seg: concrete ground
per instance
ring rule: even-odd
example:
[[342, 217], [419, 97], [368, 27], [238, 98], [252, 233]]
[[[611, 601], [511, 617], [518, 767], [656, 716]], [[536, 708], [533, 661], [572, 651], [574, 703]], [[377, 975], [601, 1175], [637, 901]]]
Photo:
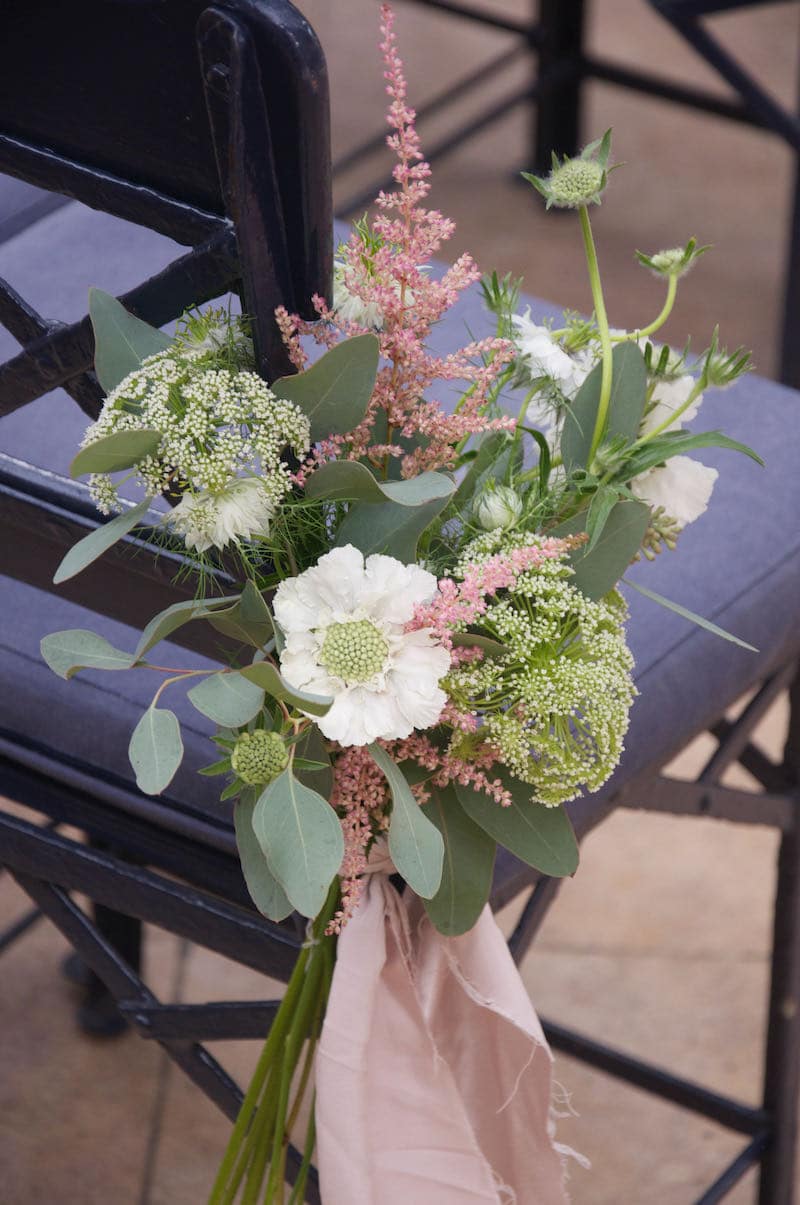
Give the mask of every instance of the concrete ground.
[[[773, 833], [715, 823], [625, 813], [614, 816], [586, 841], [579, 873], [565, 885], [522, 972], [539, 1011], [752, 1103], [758, 1101], [775, 845]], [[113, 1042], [93, 1042], [75, 1032], [73, 989], [58, 973], [66, 945], [42, 922], [3, 957], [0, 997], [0, 1199], [7, 1205], [198, 1205], [204, 1200], [229, 1127], [156, 1048], [129, 1035]], [[655, 250], [694, 235], [715, 245], [687, 282], [667, 334], [677, 344], [691, 331], [699, 348], [719, 321], [723, 343], [752, 346], [760, 372], [774, 374], [791, 169], [790, 155], [777, 139], [598, 84], [587, 88], [586, 138], [614, 125], [615, 157], [625, 161], [595, 222], [612, 321], [641, 326], [660, 305], [659, 285], [633, 263], [633, 249]], [[576, 1116], [563, 1121], [558, 1136], [591, 1158], [592, 1171], [573, 1170], [573, 1205], [688, 1205], [733, 1155], [741, 1141], [727, 1132], [559, 1057], [556, 1076], [568, 1091]], [[433, 202], [459, 224], [448, 254], [470, 249], [484, 268], [523, 274], [527, 289], [574, 308], [590, 308], [576, 227], [570, 216], [545, 215], [512, 173], [527, 164], [528, 113], [517, 111], [435, 166]], [[305, 0], [301, 5], [317, 28], [330, 59], [336, 154], [380, 126], [381, 78], [376, 55], [376, 0]], [[590, 44], [626, 64], [725, 90], [640, 0], [590, 0]], [[502, 47], [502, 39], [398, 0], [398, 29], [417, 104]], [[246, 970], [164, 934], [149, 933], [147, 943], [147, 977], [163, 999], [267, 998], [271, 985]], [[728, 42], [786, 103], [793, 103], [800, 12], [796, 5], [765, 5], [714, 22]], [[785, 711], [778, 705], [762, 726], [762, 742], [777, 757], [785, 728]], [[7, 878], [0, 879], [0, 924], [19, 914], [25, 901]], [[228, 1044], [221, 1057], [243, 1079], [253, 1061], [248, 1044]], [[702, 739], [683, 754], [675, 770], [688, 776], [708, 752]], [[752, 1175], [727, 1199], [737, 1205], [755, 1201]], [[357, 173], [336, 184], [340, 203], [364, 182]], [[493, 0], [497, 11], [526, 13], [529, 0]], [[521, 79], [518, 69], [486, 89], [497, 96]], [[441, 121], [424, 134], [442, 134]]]

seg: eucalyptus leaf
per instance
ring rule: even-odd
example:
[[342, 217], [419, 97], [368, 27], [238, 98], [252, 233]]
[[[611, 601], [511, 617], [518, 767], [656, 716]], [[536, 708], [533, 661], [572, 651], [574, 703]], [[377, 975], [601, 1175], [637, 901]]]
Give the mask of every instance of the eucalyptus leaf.
[[506, 770], [500, 770], [498, 775], [512, 796], [511, 805], [503, 807], [490, 797], [467, 785], [457, 784], [455, 789], [461, 804], [469, 817], [481, 828], [518, 858], [548, 876], [561, 877], [572, 875], [577, 867], [579, 859], [578, 847], [572, 827], [564, 807], [547, 808], [532, 799], [534, 788], [515, 779]]
[[325, 463], [311, 475], [306, 486], [306, 495], [310, 498], [319, 498], [331, 501], [342, 500], [381, 503], [388, 500], [407, 507], [415, 507], [437, 499], [448, 498], [453, 492], [455, 487], [451, 479], [440, 473], [426, 472], [407, 480], [379, 482], [366, 465], [350, 460], [339, 460]]
[[151, 706], [142, 716], [132, 734], [128, 750], [130, 763], [135, 772], [137, 785], [145, 794], [159, 794], [168, 786], [180, 766], [184, 752], [179, 723], [177, 717], [172, 711]]
[[257, 715], [264, 705], [264, 691], [255, 684], [242, 677], [238, 672], [222, 671], [210, 675], [199, 684], [188, 691], [188, 698], [196, 709], [222, 727], [237, 728], [247, 723]]
[[144, 518], [149, 508], [151, 499], [148, 498], [132, 508], [127, 509], [110, 521], [102, 524], [75, 544], [67, 553], [61, 562], [53, 578], [55, 585], [70, 579], [96, 560], [128, 533]]
[[135, 663], [134, 655], [115, 648], [103, 637], [89, 630], [73, 629], [53, 633], [44, 637], [40, 643], [40, 650], [43, 658], [53, 672], [66, 680], [82, 669], [129, 670]]
[[[585, 551], [585, 545], [574, 550], [569, 559], [576, 573], [571, 581], [588, 597], [597, 601], [615, 587], [638, 551], [650, 520], [650, 509], [640, 501], [623, 500], [616, 503], [608, 515], [602, 531], [591, 551]], [[582, 531], [586, 524], [586, 514], [582, 513], [557, 528], [550, 534], [561, 536]]]
[[118, 299], [96, 288], [89, 288], [89, 312], [94, 332], [95, 344], [95, 371], [99, 381], [106, 393], [110, 392], [129, 374], [139, 368], [143, 360], [171, 346], [172, 340], [166, 335], [128, 312]]
[[344, 854], [344, 842], [341, 825], [332, 807], [317, 793], [294, 778], [289, 768], [268, 785], [256, 803], [252, 821], [255, 834], [264, 853], [270, 870], [282, 887], [293, 906], [305, 917], [315, 917], [324, 904], [331, 882], [338, 871]]
[[80, 450], [71, 462], [70, 475], [74, 479], [87, 474], [111, 473], [130, 468], [157, 450], [162, 437], [158, 431], [147, 429], [119, 431], [98, 439]]
[[481, 649], [486, 656], [504, 656], [509, 651], [502, 643], [484, 635], [467, 632], [454, 632], [451, 637], [454, 645]]
[[475, 457], [464, 474], [453, 496], [453, 504], [459, 510], [465, 510], [474, 494], [479, 491], [483, 480], [494, 470], [498, 476], [502, 476], [507, 460], [501, 454], [509, 449], [512, 441], [510, 435], [505, 432], [487, 432], [481, 440]]
[[215, 629], [237, 641], [251, 645], [256, 648], [263, 648], [273, 636], [273, 624], [270, 611], [261, 593], [252, 581], [248, 580], [238, 600], [233, 600], [232, 605], [222, 610], [213, 609], [207, 616], [209, 622]]
[[286, 918], [293, 909], [282, 887], [270, 870], [253, 828], [253, 814], [256, 804], [256, 792], [249, 787], [234, 807], [234, 825], [238, 850], [244, 878], [250, 895], [258, 910], [270, 920], [278, 922]]
[[378, 365], [379, 347], [377, 338], [369, 333], [346, 339], [329, 350], [306, 371], [279, 379], [272, 384], [271, 389], [277, 396], [293, 402], [303, 411], [310, 420], [312, 442], [317, 442], [335, 434], [345, 434], [358, 426], [364, 417], [374, 388]]
[[385, 553], [406, 564], [414, 564], [417, 559], [417, 547], [420, 537], [439, 515], [447, 503], [447, 498], [443, 497], [415, 507], [400, 505], [395, 502], [385, 502], [381, 504], [357, 503], [352, 506], [338, 530], [335, 541], [336, 546], [353, 545], [361, 551], [365, 557], [374, 553]]
[[424, 899], [431, 899], [438, 891], [442, 880], [444, 845], [441, 833], [420, 807], [399, 767], [379, 744], [373, 743], [368, 746], [371, 757], [387, 779], [393, 802], [388, 838], [389, 852], [396, 868], [411, 888]]
[[175, 631], [192, 621], [211, 618], [217, 607], [226, 607], [235, 602], [238, 596], [208, 600], [200, 600], [194, 599], [172, 604], [152, 618], [143, 630], [135, 655], [137, 660], [141, 659], [148, 651], [161, 641], [168, 638]]
[[728, 632], [712, 622], [686, 608], [639, 584], [628, 579], [623, 579], [623, 583], [654, 602], [721, 638], [754, 653], [758, 653], [758, 649], [740, 638]]
[[306, 713], [318, 716], [325, 715], [330, 709], [333, 699], [326, 697], [304, 692], [289, 685], [279, 672], [270, 662], [257, 662], [238, 671], [239, 675], [248, 682], [255, 684], [272, 697], [288, 703]]
[[492, 883], [496, 842], [478, 825], [464, 811], [452, 786], [433, 791], [425, 811], [444, 839], [444, 858], [441, 884], [436, 894], [423, 904], [436, 929], [447, 936], [456, 936], [468, 931], [476, 922], [488, 900]]
[[[613, 350], [612, 384], [606, 425], [601, 442], [616, 437], [636, 438], [646, 403], [647, 371], [642, 351], [632, 342], [627, 341], [616, 345]], [[564, 464], [568, 471], [578, 468], [587, 468], [599, 405], [602, 375], [602, 364], [597, 364], [583, 383], [566, 412], [560, 447]]]
[[[297, 778], [306, 785], [316, 790], [326, 798], [330, 798], [333, 786], [333, 775], [329, 754], [320, 730], [315, 725], [311, 725], [296, 743], [294, 764]], [[321, 764], [323, 769], [311, 772], [297, 767], [298, 760]]]

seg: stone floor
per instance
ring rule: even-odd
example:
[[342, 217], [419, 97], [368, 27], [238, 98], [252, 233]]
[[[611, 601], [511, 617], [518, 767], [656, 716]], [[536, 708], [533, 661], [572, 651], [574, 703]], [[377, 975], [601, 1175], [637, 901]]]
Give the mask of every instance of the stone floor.
[[[615, 816], [586, 841], [580, 873], [565, 885], [522, 972], [539, 1010], [753, 1103], [759, 1094], [759, 1036], [765, 999], [775, 838], [755, 829], [626, 813]], [[226, 1138], [227, 1125], [154, 1047], [131, 1036], [112, 1042], [91, 1041], [75, 1032], [73, 988], [58, 973], [65, 943], [43, 922], [4, 955], [0, 983], [0, 1199], [8, 1205], [200, 1205]], [[658, 285], [633, 263], [633, 250], [673, 245], [692, 234], [714, 246], [687, 283], [667, 334], [677, 344], [691, 331], [701, 347], [719, 321], [724, 343], [752, 346], [760, 372], [774, 373], [791, 163], [784, 146], [770, 137], [597, 84], [587, 90], [586, 137], [615, 126], [615, 157], [625, 161], [595, 222], [613, 322], [641, 325], [660, 304]], [[577, 1114], [561, 1124], [560, 1137], [592, 1159], [592, 1171], [575, 1168], [571, 1184], [574, 1205], [687, 1205], [735, 1153], [738, 1138], [559, 1057], [556, 1070]], [[524, 274], [527, 289], [576, 308], [589, 308], [577, 230], [569, 216], [546, 215], [512, 173], [529, 162], [526, 113], [517, 111], [436, 165], [433, 202], [459, 223], [449, 254], [470, 248], [483, 267]], [[332, 79], [335, 149], [339, 154], [380, 124], [381, 78], [375, 54], [376, 0], [301, 0], [328, 53]], [[502, 46], [502, 39], [398, 0], [398, 30], [418, 104]], [[640, 0], [590, 1], [591, 46], [625, 63], [719, 88], [711, 76]], [[161, 934], [149, 933], [146, 970], [155, 990], [167, 999], [199, 1000], [270, 995], [270, 984], [216, 956]], [[794, 100], [799, 8], [786, 4], [765, 6], [717, 21], [726, 38], [785, 101]], [[25, 902], [6, 877], [0, 880], [0, 924], [19, 914]], [[778, 706], [763, 726], [763, 744], [777, 755], [786, 717]], [[246, 1043], [224, 1050], [226, 1065], [244, 1078], [254, 1055]], [[702, 741], [683, 754], [677, 770], [688, 774], [705, 756]], [[363, 173], [336, 183], [340, 205], [364, 183]], [[497, 96], [520, 81], [520, 69], [490, 84], [485, 94]], [[483, 0], [504, 12], [527, 12], [530, 0]], [[727, 1199], [737, 1205], [755, 1200], [751, 1177]]]

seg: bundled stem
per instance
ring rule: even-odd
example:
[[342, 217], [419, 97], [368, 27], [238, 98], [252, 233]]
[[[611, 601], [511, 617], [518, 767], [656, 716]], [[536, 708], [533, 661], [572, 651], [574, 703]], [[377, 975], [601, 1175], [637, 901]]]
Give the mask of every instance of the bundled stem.
[[[333, 882], [326, 903], [313, 925], [310, 940], [301, 950], [241, 1108], [207, 1205], [259, 1205], [283, 1205], [285, 1198], [285, 1170], [291, 1131], [301, 1111], [310, 1084], [315, 1048], [322, 1028], [335, 960], [335, 937], [325, 932], [339, 902], [339, 879]], [[314, 1148], [315, 1132], [313, 1098], [300, 1171], [289, 1202], [302, 1202]]]

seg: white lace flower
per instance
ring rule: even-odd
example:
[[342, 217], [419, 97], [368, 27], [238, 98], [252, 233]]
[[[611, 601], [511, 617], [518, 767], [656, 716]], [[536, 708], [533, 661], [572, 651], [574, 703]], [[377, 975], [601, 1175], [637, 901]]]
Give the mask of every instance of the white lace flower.
[[637, 497], [655, 509], [660, 508], [682, 527], [694, 521], [705, 512], [719, 472], [689, 457], [679, 455], [669, 459], [665, 465], [654, 468], [642, 474], [630, 483], [632, 491]]
[[233, 479], [222, 491], [212, 492], [207, 490], [185, 494], [181, 501], [164, 519], [183, 538], [188, 548], [201, 552], [213, 547], [222, 548], [232, 541], [268, 534], [270, 520], [274, 514], [278, 499], [271, 494], [265, 483], [256, 478]]
[[663, 431], [680, 430], [684, 423], [690, 421], [696, 416], [703, 401], [703, 394], [699, 395], [676, 420], [670, 421], [674, 412], [685, 403], [695, 386], [695, 378], [686, 373], [674, 379], [657, 379], [652, 396], [653, 405], [640, 424], [640, 435], [647, 434], [661, 427], [662, 423], [668, 422]]
[[366, 558], [352, 544], [328, 552], [309, 570], [280, 584], [274, 598], [274, 614], [286, 638], [280, 660], [282, 673], [294, 688], [334, 698], [333, 706], [317, 722], [324, 735], [344, 746], [363, 745], [379, 739], [400, 739], [436, 723], [447, 699], [439, 683], [449, 669], [450, 654], [435, 642], [430, 628], [405, 633], [404, 626], [412, 617], [416, 605], [431, 600], [437, 589], [436, 577], [416, 565], [407, 566], [392, 557], [374, 554]]

